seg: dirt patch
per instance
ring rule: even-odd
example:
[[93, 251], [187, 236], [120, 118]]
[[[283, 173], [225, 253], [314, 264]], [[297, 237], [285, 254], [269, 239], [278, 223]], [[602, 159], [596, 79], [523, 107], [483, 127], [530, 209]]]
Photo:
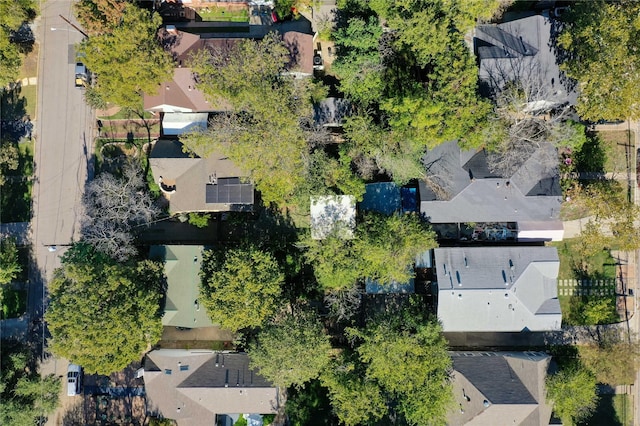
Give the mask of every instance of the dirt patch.
[[21, 69], [20, 78], [38, 77], [38, 61], [39, 47], [38, 43], [33, 43], [33, 50], [26, 55], [23, 59], [23, 63]]

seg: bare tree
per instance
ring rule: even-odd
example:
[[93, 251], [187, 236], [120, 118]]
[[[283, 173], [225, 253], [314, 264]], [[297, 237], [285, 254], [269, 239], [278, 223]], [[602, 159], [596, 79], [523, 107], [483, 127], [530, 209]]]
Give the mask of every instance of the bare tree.
[[100, 251], [119, 261], [124, 261], [137, 253], [134, 244], [134, 234], [135, 228], [149, 223], [161, 213], [148, 192], [139, 166], [130, 162], [123, 167], [121, 178], [109, 173], [102, 173], [88, 185], [83, 199], [84, 209], [84, 216], [82, 222], [82, 235], [84, 240]]
[[[547, 71], [530, 57], [517, 57], [498, 62], [489, 70], [489, 83], [494, 93], [495, 101], [495, 113], [488, 131], [488, 139], [494, 141], [489, 148], [488, 159], [490, 170], [503, 176], [509, 176], [536, 152], [546, 144], [550, 144], [557, 148], [564, 147], [573, 147], [584, 141], [584, 129], [571, 120], [575, 115], [572, 107], [566, 99], [567, 94], [553, 78], [549, 78]], [[546, 158], [550, 163], [557, 164], [557, 157]]]
[[362, 296], [360, 291], [356, 285], [350, 288], [342, 290], [335, 290], [330, 292], [325, 295], [324, 302], [331, 311], [331, 315], [335, 317], [337, 321], [348, 320], [350, 319], [357, 313], [361, 303]]

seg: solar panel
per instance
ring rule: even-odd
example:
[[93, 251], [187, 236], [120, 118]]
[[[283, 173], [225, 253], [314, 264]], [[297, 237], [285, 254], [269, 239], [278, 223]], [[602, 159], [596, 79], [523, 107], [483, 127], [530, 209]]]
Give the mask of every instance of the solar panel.
[[250, 183], [242, 183], [239, 177], [234, 177], [230, 178], [216, 178], [216, 184], [206, 184], [206, 203], [211, 204], [217, 203], [224, 204], [253, 204], [254, 200], [254, 186]]

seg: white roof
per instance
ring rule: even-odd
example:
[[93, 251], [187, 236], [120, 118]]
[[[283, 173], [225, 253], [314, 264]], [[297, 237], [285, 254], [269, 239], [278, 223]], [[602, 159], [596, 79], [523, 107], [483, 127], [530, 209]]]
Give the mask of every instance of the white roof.
[[331, 196], [319, 196], [311, 197], [311, 205], [310, 209], [311, 221], [311, 234], [313, 239], [323, 239], [332, 234], [344, 239], [348, 239], [353, 238], [353, 232], [355, 228], [355, 223], [356, 209], [354, 196], [350, 195], [333, 195]]
[[440, 248], [434, 250], [438, 285], [438, 316], [445, 332], [515, 332], [524, 330], [539, 331], [558, 330], [561, 326], [561, 313], [557, 295], [557, 280], [559, 265], [557, 250], [552, 247], [469, 247], [467, 248]]
[[175, 112], [171, 113], [165, 113], [162, 122], [163, 131], [164, 135], [180, 135], [189, 132], [199, 130], [206, 131], [208, 120], [208, 113], [192, 113]]

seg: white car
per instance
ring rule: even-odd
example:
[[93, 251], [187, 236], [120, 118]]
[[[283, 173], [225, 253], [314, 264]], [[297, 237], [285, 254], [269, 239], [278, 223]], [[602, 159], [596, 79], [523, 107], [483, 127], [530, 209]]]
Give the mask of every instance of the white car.
[[67, 396], [75, 396], [80, 393], [82, 378], [82, 370], [81, 366], [72, 363], [68, 365], [67, 374]]

